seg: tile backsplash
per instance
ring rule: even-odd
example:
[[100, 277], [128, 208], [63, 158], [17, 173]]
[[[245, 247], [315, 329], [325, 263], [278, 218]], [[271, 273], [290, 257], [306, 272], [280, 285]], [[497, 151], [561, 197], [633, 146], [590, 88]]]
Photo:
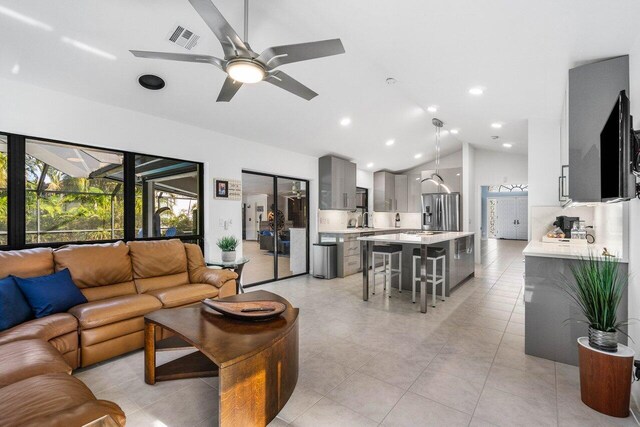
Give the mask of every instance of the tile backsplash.
[[[357, 219], [359, 226], [362, 220], [361, 214], [356, 212], [332, 210], [318, 210], [318, 232], [342, 230], [347, 228], [350, 219]], [[379, 212], [372, 213], [373, 221], [373, 226], [377, 228], [387, 228], [395, 226], [395, 213]], [[402, 228], [414, 228], [419, 229], [421, 226], [419, 213], [400, 213]]]

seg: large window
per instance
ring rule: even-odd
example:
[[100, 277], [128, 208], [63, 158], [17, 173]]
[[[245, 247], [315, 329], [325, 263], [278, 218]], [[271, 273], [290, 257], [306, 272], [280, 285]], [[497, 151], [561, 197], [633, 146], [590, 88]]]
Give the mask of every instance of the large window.
[[192, 236], [199, 234], [199, 223], [198, 206], [200, 182], [200, 165], [192, 162], [141, 155], [135, 155], [136, 194], [136, 238], [157, 237]]
[[25, 160], [26, 200], [26, 244], [43, 243], [89, 241], [120, 239], [124, 237], [124, 200], [122, 180], [123, 154], [119, 153], [32, 140], [27, 140]]
[[87, 242], [152, 238], [177, 238], [203, 244], [202, 219], [202, 164], [198, 163], [25, 137], [20, 135], [0, 134], [0, 246], [16, 249], [37, 245], [57, 246], [71, 242]]

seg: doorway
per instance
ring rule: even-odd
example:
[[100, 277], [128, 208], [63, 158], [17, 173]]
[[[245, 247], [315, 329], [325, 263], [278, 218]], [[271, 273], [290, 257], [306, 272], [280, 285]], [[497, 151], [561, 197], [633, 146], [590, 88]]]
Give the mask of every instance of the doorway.
[[309, 184], [308, 180], [254, 172], [242, 171], [242, 219], [243, 255], [251, 260], [243, 269], [243, 286], [247, 287], [308, 273], [309, 269], [309, 205], [308, 192]]
[[482, 186], [482, 239], [524, 240], [528, 240], [528, 189], [526, 185], [503, 185], [499, 186]]

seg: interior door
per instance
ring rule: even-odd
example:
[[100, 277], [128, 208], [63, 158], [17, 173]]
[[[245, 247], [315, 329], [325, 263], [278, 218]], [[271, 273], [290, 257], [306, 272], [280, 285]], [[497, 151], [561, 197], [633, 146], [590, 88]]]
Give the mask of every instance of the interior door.
[[511, 197], [507, 198], [501, 198], [497, 199], [496, 207], [497, 213], [497, 238], [504, 239], [516, 239], [517, 204], [516, 199]]
[[518, 197], [517, 200], [517, 215], [516, 219], [517, 223], [516, 234], [516, 239], [521, 240], [528, 240], [528, 197]]

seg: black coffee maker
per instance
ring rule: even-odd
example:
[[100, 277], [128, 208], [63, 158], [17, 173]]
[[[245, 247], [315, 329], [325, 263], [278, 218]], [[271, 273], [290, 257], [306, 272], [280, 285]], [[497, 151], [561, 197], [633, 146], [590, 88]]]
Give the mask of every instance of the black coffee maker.
[[558, 216], [553, 224], [555, 226], [560, 228], [564, 233], [566, 238], [571, 238], [571, 230], [573, 226], [574, 222], [578, 222], [581, 219], [578, 217]]

